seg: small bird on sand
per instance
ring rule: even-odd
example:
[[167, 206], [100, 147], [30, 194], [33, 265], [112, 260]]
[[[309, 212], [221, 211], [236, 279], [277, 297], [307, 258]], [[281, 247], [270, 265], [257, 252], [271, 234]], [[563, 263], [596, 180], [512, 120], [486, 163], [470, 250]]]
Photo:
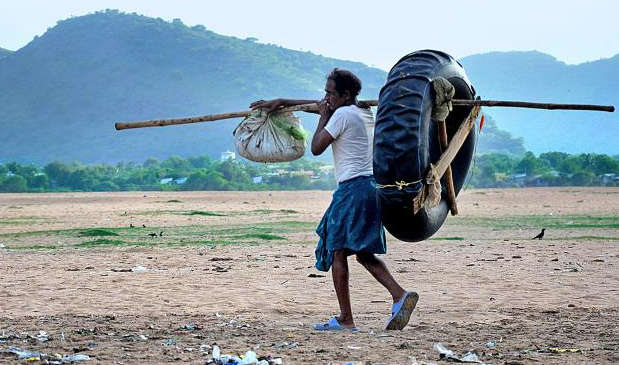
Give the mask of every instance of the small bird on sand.
[[162, 237], [163, 233], [163, 231], [160, 231], [159, 236], [160, 237]]
[[149, 233], [148, 235], [154, 238], [158, 236], [156, 233]]
[[536, 236], [531, 239], [537, 239], [541, 240], [544, 236], [545, 232], [545, 228], [543, 228], [541, 232]]
[[130, 228], [134, 228], [135, 227], [131, 222], [130, 224]]
[[143, 226], [141, 227], [146, 228], [146, 225], [144, 224], [141, 225]]

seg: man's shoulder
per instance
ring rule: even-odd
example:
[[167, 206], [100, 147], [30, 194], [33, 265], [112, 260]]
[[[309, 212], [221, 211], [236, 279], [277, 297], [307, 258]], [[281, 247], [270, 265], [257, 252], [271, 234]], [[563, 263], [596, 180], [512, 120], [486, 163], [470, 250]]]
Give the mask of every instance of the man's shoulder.
[[355, 105], [349, 105], [347, 106], [342, 106], [335, 110], [334, 115], [361, 115], [365, 114], [365, 110], [360, 108]]

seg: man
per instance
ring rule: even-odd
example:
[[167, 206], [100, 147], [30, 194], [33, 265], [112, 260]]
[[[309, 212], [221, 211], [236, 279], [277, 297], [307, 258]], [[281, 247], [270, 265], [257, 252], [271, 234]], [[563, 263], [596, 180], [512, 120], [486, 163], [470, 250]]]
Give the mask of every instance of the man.
[[[315, 324], [313, 329], [327, 331], [357, 330], [352, 313], [349, 290], [348, 256], [355, 255], [357, 260], [389, 291], [393, 299], [392, 314], [386, 329], [403, 329], [408, 322], [418, 300], [418, 294], [414, 292], [407, 292], [397, 283], [382, 260], [374, 255], [386, 253], [385, 235], [376, 203], [375, 183], [373, 178], [372, 159], [374, 120], [370, 108], [356, 100], [361, 88], [361, 82], [353, 73], [335, 68], [328, 76], [325, 88], [325, 96], [318, 104], [320, 118], [311, 143], [311, 150], [314, 155], [321, 155], [330, 145], [332, 148], [338, 189], [334, 192], [332, 201], [316, 230], [320, 238], [316, 251], [316, 269], [323, 271], [332, 270], [332, 277], [340, 308], [340, 315], [332, 318], [327, 322]], [[249, 107], [267, 109], [269, 113], [283, 107], [317, 102], [313, 100], [276, 99], [269, 101], [259, 101], [252, 103]]]

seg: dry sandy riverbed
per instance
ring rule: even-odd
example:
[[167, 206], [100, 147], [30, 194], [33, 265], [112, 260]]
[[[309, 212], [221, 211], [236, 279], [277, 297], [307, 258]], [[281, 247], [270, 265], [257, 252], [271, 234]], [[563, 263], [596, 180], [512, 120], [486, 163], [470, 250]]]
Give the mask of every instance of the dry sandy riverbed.
[[[19, 362], [16, 355], [7, 351], [11, 346], [52, 355], [87, 354], [91, 359], [84, 364], [204, 363], [211, 357], [209, 347], [217, 344], [224, 354], [241, 354], [252, 349], [260, 356], [280, 357], [284, 364], [344, 364], [355, 361], [367, 364], [445, 363], [433, 347], [439, 342], [459, 355], [474, 350], [484, 363], [509, 364], [619, 363], [619, 188], [468, 189], [458, 197], [460, 215], [450, 218], [432, 239], [418, 243], [405, 243], [388, 236], [388, 252], [383, 258], [404, 287], [418, 291], [421, 299], [408, 327], [398, 332], [383, 332], [391, 306], [389, 295], [354, 260], [350, 261], [353, 308], [360, 333], [319, 333], [310, 329], [311, 324], [338, 313], [329, 273], [325, 276], [313, 269], [314, 228], [330, 200], [331, 192], [249, 192], [0, 194], [0, 300], [0, 363]], [[530, 240], [543, 228], [547, 228], [544, 240]], [[578, 352], [552, 352], [556, 349], [573, 349]]]

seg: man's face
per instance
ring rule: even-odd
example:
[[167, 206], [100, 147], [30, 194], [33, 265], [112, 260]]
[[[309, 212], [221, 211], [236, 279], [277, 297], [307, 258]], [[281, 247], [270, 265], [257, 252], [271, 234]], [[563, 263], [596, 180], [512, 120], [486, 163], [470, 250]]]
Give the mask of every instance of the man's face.
[[325, 95], [324, 99], [327, 103], [330, 109], [334, 111], [341, 106], [345, 104], [347, 98], [343, 95], [339, 94], [335, 88], [335, 83], [332, 79], [328, 79], [326, 83], [325, 90]]

